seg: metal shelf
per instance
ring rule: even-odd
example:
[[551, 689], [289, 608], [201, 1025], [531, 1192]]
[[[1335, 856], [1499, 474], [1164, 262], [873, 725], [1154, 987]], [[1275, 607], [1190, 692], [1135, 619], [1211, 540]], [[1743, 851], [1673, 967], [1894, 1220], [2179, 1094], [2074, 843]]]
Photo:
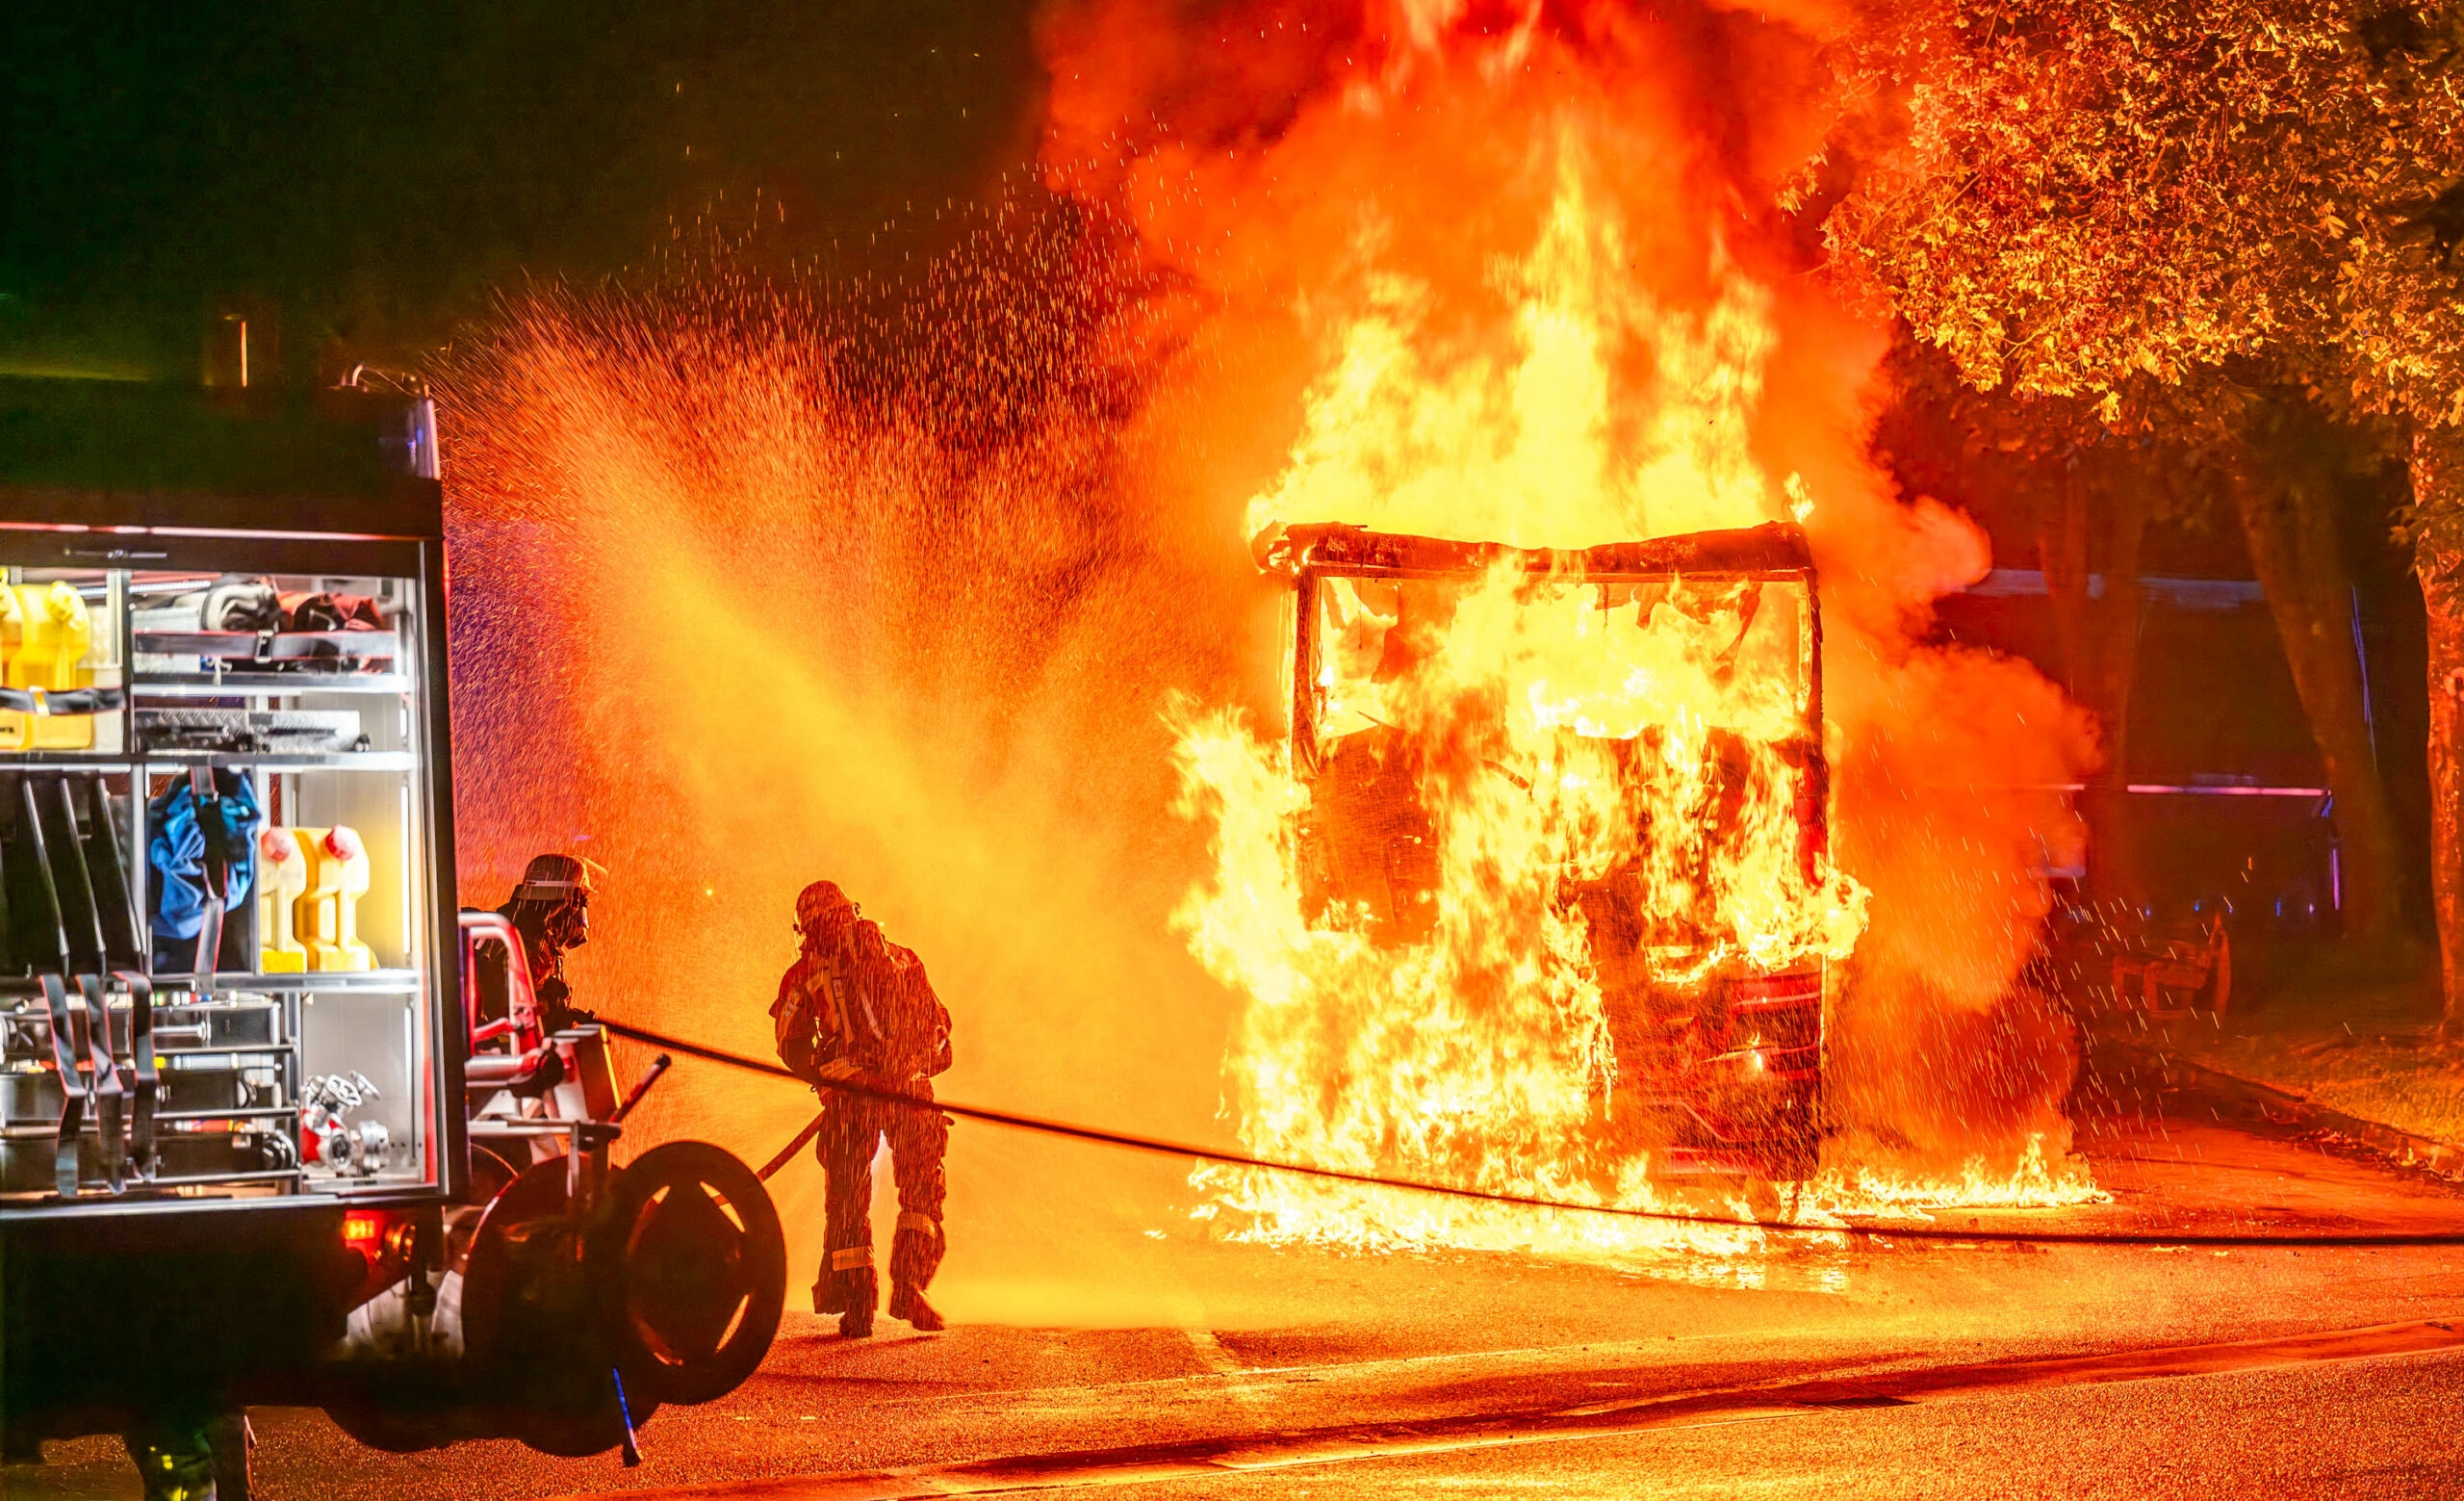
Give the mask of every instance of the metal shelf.
[[106, 772], [129, 772], [135, 763], [126, 752], [35, 750], [31, 751], [0, 751], [0, 771], [18, 769], [76, 769]]
[[[159, 1112], [152, 1118], [157, 1126], [221, 1121], [262, 1120], [286, 1121], [299, 1116], [298, 1108], [268, 1107], [235, 1107], [230, 1109], [171, 1112]], [[0, 1139], [23, 1141], [47, 1141], [57, 1139], [57, 1126], [41, 1124], [18, 1124], [0, 1127]], [[100, 1123], [90, 1116], [81, 1124], [81, 1137], [90, 1139], [99, 1138]]]
[[288, 696], [309, 694], [401, 695], [412, 691], [409, 677], [399, 673], [303, 672], [290, 673], [234, 672], [220, 673], [147, 674], [134, 677], [126, 690], [137, 697], [184, 699], [228, 697]]
[[301, 1115], [298, 1107], [258, 1106], [215, 1110], [202, 1110], [172, 1112], [158, 1112], [153, 1119], [157, 1125], [225, 1120], [291, 1120]]
[[394, 1194], [429, 1187], [428, 1180], [420, 1170], [408, 1168], [389, 1168], [366, 1177], [328, 1176], [321, 1163], [309, 1169], [317, 1175], [303, 1181], [303, 1191], [312, 1194], [330, 1195], [338, 1199]]
[[[421, 987], [420, 971], [398, 968], [355, 971], [313, 971], [291, 973], [218, 972], [213, 980], [218, 999], [226, 992], [252, 992], [282, 995], [303, 993], [417, 994]], [[154, 1005], [158, 1011], [166, 1007], [165, 995], [194, 996], [198, 994], [189, 987], [192, 974], [157, 974]], [[204, 1002], [191, 1000], [167, 1003], [176, 1007], [195, 1006]]]
[[[305, 1174], [302, 1168], [293, 1168], [159, 1177], [145, 1182], [144, 1187], [158, 1191], [197, 1186], [247, 1182], [304, 1181]], [[100, 1192], [80, 1197], [97, 1201], [108, 1198]]]
[[418, 756], [410, 751], [377, 751], [322, 753], [166, 751], [151, 751], [141, 754], [140, 762], [150, 768], [208, 766], [219, 769], [260, 769], [278, 772], [329, 770], [408, 772], [418, 769]]
[[[154, 1011], [264, 1011], [274, 1003], [248, 996], [284, 996], [342, 994], [344, 990], [359, 996], [418, 996], [418, 969], [318, 969], [307, 973], [217, 973], [213, 998], [204, 998], [192, 988], [195, 973], [160, 973], [152, 979]], [[20, 976], [0, 976], [0, 998], [40, 998], [43, 983]], [[33, 1023], [49, 1020], [49, 1013], [36, 1004], [14, 1009], [0, 1005], [0, 1020]], [[110, 995], [111, 1016], [128, 1016], [128, 993], [115, 982]], [[75, 1009], [84, 1004], [72, 985], [68, 997]]]
[[[213, 1009], [230, 1011], [258, 1011], [271, 1008], [277, 1002], [262, 997], [246, 997], [217, 993], [211, 1000], [200, 998], [187, 985], [191, 975], [156, 974], [153, 995], [153, 1011]], [[0, 976], [0, 997], [41, 998], [39, 981], [24, 976]], [[39, 1005], [14, 1008], [0, 1006], [0, 1022], [31, 1022], [47, 1021], [47, 1009]], [[113, 981], [107, 988], [107, 1004], [116, 1017], [131, 1011], [129, 993]], [[82, 1007], [82, 997], [71, 988], [72, 1007]], [[382, 975], [407, 974], [413, 971], [365, 971]], [[248, 976], [218, 976], [218, 980], [237, 980]]]
[[160, 769], [204, 765], [218, 768], [292, 771], [337, 770], [405, 772], [418, 770], [418, 756], [412, 751], [381, 751], [303, 753], [275, 751], [239, 752], [161, 750], [141, 752], [133, 757], [126, 752], [0, 751], [0, 771], [18, 769], [71, 769], [105, 772], [127, 772], [137, 768]]

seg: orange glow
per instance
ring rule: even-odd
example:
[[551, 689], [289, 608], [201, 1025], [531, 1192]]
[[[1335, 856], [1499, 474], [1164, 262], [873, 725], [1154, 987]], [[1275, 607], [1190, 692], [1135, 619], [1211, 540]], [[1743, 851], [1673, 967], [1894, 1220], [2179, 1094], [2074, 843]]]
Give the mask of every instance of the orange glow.
[[[1159, 708], [1172, 687], [1227, 681], [1245, 554], [1196, 568], [1148, 540], [1157, 520], [1108, 496], [1102, 427], [1064, 404], [1020, 418], [1016, 440], [959, 449], [929, 403], [888, 412], [847, 396], [826, 316], [714, 290], [708, 299], [538, 298], [517, 308], [445, 383], [455, 444], [448, 471], [455, 553], [456, 803], [463, 901], [495, 907], [534, 851], [570, 849], [607, 867], [567, 974], [585, 1005], [758, 1057], [773, 1046], [767, 1008], [798, 942], [789, 924], [797, 891], [818, 877], [837, 881], [923, 962], [956, 1022], [949, 1095], [1053, 1116], [1134, 1123], [1164, 1135], [1208, 1136], [1224, 1020], [1220, 999], [1168, 926], [1203, 849], [1169, 811], [1173, 774]], [[1105, 1246], [1139, 1239], [1182, 1183], [1162, 1160], [1070, 1157], [1058, 1172], [1014, 1136], [961, 1129], [953, 1137], [945, 1310], [954, 1318], [1051, 1317], [1012, 1288], [1105, 1278]], [[629, 1119], [618, 1160], [670, 1135], [713, 1140], [758, 1164], [811, 1118], [810, 1092], [681, 1066]], [[822, 1177], [808, 1157], [770, 1181], [799, 1263], [820, 1255]], [[624, 1047], [620, 1077], [647, 1065], [647, 1051]]]
[[343, 1239], [346, 1244], [365, 1249], [372, 1249], [381, 1233], [384, 1224], [384, 1216], [375, 1213], [363, 1211], [350, 1211], [346, 1214], [343, 1226]]
[[[1319, 612], [1316, 690], [1331, 735], [1385, 736], [1408, 748], [1437, 891], [1426, 933], [1381, 942], [1374, 913], [1312, 914], [1302, 837], [1314, 795], [1275, 719], [1231, 706], [1176, 710], [1184, 811], [1210, 828], [1217, 867], [1176, 915], [1200, 961], [1246, 999], [1225, 1061], [1235, 1126], [1261, 1153], [1579, 1202], [1722, 1209], [1655, 1178], [1652, 1144], [1617, 1127], [1609, 967], [1577, 890], [1612, 867], [1631, 870], [1623, 919], [1665, 938], [1639, 960], [1660, 986], [1826, 962], [1852, 981], [1835, 1007], [1834, 1120], [1852, 1131], [1798, 1205], [1803, 1213], [1956, 1203], [2056, 1203], [2093, 1194], [2047, 1090], [2010, 1071], [1918, 1055], [1899, 1024], [1910, 1014], [1986, 1015], [2044, 1004], [2010, 988], [2044, 897], [2028, 857], [2078, 837], [2057, 798], [1978, 790], [2085, 757], [2079, 716], [2024, 666], [1916, 648], [1925, 604], [1984, 568], [1982, 542], [1963, 521], [1892, 496], [1861, 452], [1861, 386], [1879, 342], [1820, 300], [1790, 264], [1764, 174], [1804, 145], [1786, 89], [1819, 39], [1804, 21], [1735, 22], [1715, 45], [1670, 18], [1611, 5], [1245, 5], [1182, 25], [1162, 7], [1122, 0], [1066, 11], [1046, 27], [1058, 90], [1045, 161], [1056, 183], [1125, 203], [1153, 252], [1206, 287], [1193, 334], [1221, 375], [1151, 420], [1230, 429], [1196, 482], [1244, 535], [1300, 522], [1561, 549], [1790, 519], [1810, 529], [1822, 569], [1837, 693], [1822, 734], [1840, 775], [1838, 862], [1797, 863], [1785, 663], [1724, 660], [1754, 618], [1734, 595], [1616, 608], [1595, 592], [1501, 573], [1449, 600], [1399, 672], [1394, 591], [1335, 588]], [[1754, 1233], [1589, 1224], [1208, 1168], [1201, 1214], [1239, 1235], [1372, 1246], [1488, 1245], [1732, 1253], [1758, 1244]], [[1713, 735], [1744, 748], [1743, 797], [1711, 838], [1705, 777]]]
[[[1826, 301], [1765, 204], [1813, 142], [1794, 105], [1817, 42], [1811, 5], [1672, 18], [1620, 6], [1229, 4], [1199, 28], [1161, 3], [1050, 9], [1047, 180], [1091, 211], [1074, 237], [988, 215], [998, 255], [962, 252], [912, 289], [933, 352], [911, 367], [866, 367], [860, 319], [719, 271], [685, 290], [532, 295], [458, 348], [441, 382], [452, 440], [457, 832], [465, 902], [494, 907], [530, 853], [571, 849], [610, 868], [570, 973], [582, 1003], [749, 1053], [765, 1050], [795, 892], [826, 875], [923, 957], [957, 1023], [950, 1097], [1552, 1196], [1733, 1211], [1737, 1195], [1655, 1182], [1646, 1152], [1593, 1152], [1581, 1139], [1614, 1058], [1586, 930], [1547, 894], [1609, 853], [1630, 794], [1682, 809], [1714, 732], [1763, 741], [1795, 689], [1708, 666], [1738, 608], [1590, 610], [1577, 588], [1481, 582], [1454, 611], [1466, 646], [1399, 675], [1355, 671], [1394, 610], [1356, 590], [1330, 648], [1334, 712], [1423, 727], [1456, 762], [1435, 782], [1446, 942], [1383, 952], [1361, 932], [1303, 919], [1289, 838], [1302, 791], [1285, 763], [1278, 591], [1246, 551], [1261, 523], [1332, 521], [1530, 546], [1569, 547], [1776, 520], [1802, 522], [1821, 568], [1833, 849], [1810, 873], [1787, 862], [1783, 771], [1752, 750], [1736, 836], [1718, 841], [1699, 902], [1663, 879], [1652, 899], [1707, 913], [1714, 945], [1647, 958], [1670, 981], [1700, 965], [1826, 963], [1835, 978], [1827, 1105], [1842, 1136], [1796, 1209], [1991, 1192], [2042, 1203], [2086, 1190], [2059, 1109], [2068, 1045], [2013, 984], [2046, 896], [2030, 865], [2080, 837], [2060, 792], [2092, 758], [2092, 735], [2056, 688], [2022, 664], [1924, 646], [1929, 603], [1986, 569], [1983, 537], [1944, 507], [1893, 494], [1865, 453], [1867, 382], [1883, 340]], [[1047, 1160], [1014, 1139], [960, 1130], [951, 1149], [952, 1316], [1041, 1318], [975, 1289], [1041, 1276], [1113, 1286], [1107, 1239], [1163, 1224], [1178, 1170], [1086, 1153]], [[1760, 1232], [1634, 1226], [1229, 1174], [1204, 1177], [1198, 1212], [1225, 1230], [1386, 1247], [1480, 1245], [1621, 1255], [1673, 1249], [1706, 1277], [1752, 1280]], [[667, 1133], [706, 1136], [758, 1161], [809, 1118], [810, 1097], [683, 1069], [629, 1121], [624, 1152]], [[773, 1180], [802, 1261], [817, 1254], [819, 1176], [805, 1162]], [[1653, 777], [1613, 785], [1600, 759], [1648, 731], [1667, 748]]]

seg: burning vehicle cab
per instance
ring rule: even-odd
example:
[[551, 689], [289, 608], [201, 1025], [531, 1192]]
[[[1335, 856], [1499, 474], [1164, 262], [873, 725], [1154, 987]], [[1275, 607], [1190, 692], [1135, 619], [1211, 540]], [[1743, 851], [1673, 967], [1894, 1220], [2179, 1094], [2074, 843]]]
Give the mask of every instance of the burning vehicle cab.
[[1826, 974], [1862, 926], [1862, 893], [1830, 868], [1816, 578], [1801, 531], [1784, 524], [1566, 551], [1528, 550], [1316, 525], [1268, 530], [1254, 545], [1261, 565], [1289, 578], [1290, 766], [1302, 791], [1292, 838], [1303, 919], [1314, 930], [1360, 935], [1405, 971], [1434, 945], [1450, 950], [1451, 981], [1473, 992], [1545, 984], [1566, 1025], [1589, 1028], [1595, 1091], [1585, 1155], [1606, 1176], [1717, 1174], [1784, 1181], [1811, 1177], [1819, 1158]]

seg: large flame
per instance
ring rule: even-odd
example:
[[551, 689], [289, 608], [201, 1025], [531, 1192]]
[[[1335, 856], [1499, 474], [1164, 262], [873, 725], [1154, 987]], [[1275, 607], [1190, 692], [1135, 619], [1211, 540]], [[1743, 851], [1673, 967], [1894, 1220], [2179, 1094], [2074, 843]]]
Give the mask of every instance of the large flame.
[[[1297, 765], [1274, 718], [1225, 708], [1179, 714], [1186, 811], [1212, 824], [1218, 867], [1178, 915], [1201, 962], [1246, 998], [1227, 1060], [1237, 1128], [1262, 1153], [1583, 1203], [1657, 1205], [1649, 1141], [1616, 1128], [1620, 1051], [1604, 989], [1849, 961], [1874, 898], [1881, 931], [1853, 969], [1839, 1117], [1864, 1128], [1817, 1187], [1834, 1207], [2063, 1202], [2092, 1194], [2052, 1101], [2060, 1056], [1991, 1073], [1879, 1041], [1911, 1010], [1996, 1015], [2040, 1004], [2012, 988], [2043, 895], [2029, 858], [2077, 838], [2058, 801], [2007, 785], [2054, 782], [2085, 754], [2079, 721], [2041, 680], [2014, 664], [1914, 647], [1926, 603], [1983, 568], [1981, 539], [1937, 507], [1901, 505], [1865, 463], [1855, 399], [1873, 343], [1789, 278], [1757, 168], [1785, 161], [1785, 76], [1811, 52], [1805, 30], [1707, 11], [1435, 4], [1231, 7], [1192, 27], [1133, 2], [1065, 13], [1047, 37], [1059, 82], [1046, 155], [1057, 180], [1125, 199], [1156, 248], [1211, 292], [1200, 336], [1223, 372], [1200, 410], [1236, 432], [1291, 434], [1273, 461], [1200, 465], [1217, 486], [1251, 473], [1242, 528], [1337, 521], [1396, 532], [1564, 549], [1787, 519], [1808, 523], [1826, 569], [1824, 604], [1847, 624], [1831, 656], [1848, 689], [1818, 735], [1842, 763], [1843, 861], [1801, 857], [1803, 763], [1783, 753], [1806, 710], [1804, 671], [1737, 588], [1676, 588], [1652, 601], [1508, 567], [1412, 610], [1411, 588], [1333, 581], [1317, 612], [1320, 732], [1379, 776], [1399, 765], [1429, 859], [1433, 912], [1399, 940], [1392, 917], [1312, 894], [1306, 830], [1331, 770]], [[1367, 1244], [1659, 1245], [1669, 1233], [1211, 1171], [1199, 1174], [1245, 1234]], [[1603, 945], [1601, 877], [1619, 919], [1648, 936], [1630, 962]], [[1897, 1109], [1931, 1089], [1949, 1108]]]
[[[1288, 465], [1247, 509], [1250, 531], [1276, 521], [1342, 519], [1383, 530], [1533, 545], [1575, 547], [1766, 520], [1770, 485], [1752, 451], [1750, 422], [1776, 337], [1767, 317], [1771, 294], [1712, 250], [1710, 303], [1692, 313], [1665, 308], [1630, 277], [1633, 256], [1620, 213], [1591, 180], [1585, 138], [1568, 118], [1537, 144], [1555, 159], [1553, 187], [1532, 243], [1491, 262], [1483, 338], [1447, 338], [1435, 327], [1445, 303], [1427, 280], [1383, 264], [1380, 219], [1367, 212], [1353, 248], [1360, 258], [1358, 301], [1311, 318], [1332, 365], [1312, 389]], [[1636, 404], [1632, 372], [1617, 368], [1639, 353], [1649, 360], [1648, 398]]]

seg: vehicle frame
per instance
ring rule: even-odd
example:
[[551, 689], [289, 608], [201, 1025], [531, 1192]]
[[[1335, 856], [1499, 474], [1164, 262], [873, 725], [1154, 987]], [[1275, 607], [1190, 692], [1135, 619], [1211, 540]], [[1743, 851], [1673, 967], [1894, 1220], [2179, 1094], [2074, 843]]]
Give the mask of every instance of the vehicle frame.
[[[1572, 550], [1523, 549], [1321, 524], [1271, 529], [1255, 541], [1259, 565], [1291, 581], [1284, 638], [1291, 767], [1312, 793], [1299, 829], [1304, 910], [1317, 910], [1325, 850], [1343, 841], [1326, 833], [1327, 775], [1331, 750], [1320, 733], [1319, 585], [1327, 579], [1473, 583], [1504, 564], [1558, 584], [1627, 586], [1758, 581], [1801, 587], [1802, 721], [1784, 752], [1797, 774], [1792, 792], [1800, 871], [1810, 884], [1820, 881], [1829, 857], [1829, 767], [1824, 748], [1819, 597], [1814, 564], [1801, 529], [1784, 523]], [[1681, 993], [1617, 972], [1604, 952], [1603, 989], [1618, 1060], [1618, 1085], [1603, 1112], [1627, 1124], [1605, 1128], [1630, 1142], [1648, 1141], [1654, 1176], [1725, 1175], [1774, 1181], [1809, 1178], [1817, 1167], [1822, 1126], [1820, 1092], [1830, 965], [1817, 960], [1767, 974], [1739, 965]], [[1600, 950], [1607, 945], [1607, 896], [1578, 893]], [[1388, 880], [1412, 858], [1391, 847], [1412, 836], [1386, 829]], [[1388, 928], [1406, 919], [1392, 908], [1382, 915]]]

